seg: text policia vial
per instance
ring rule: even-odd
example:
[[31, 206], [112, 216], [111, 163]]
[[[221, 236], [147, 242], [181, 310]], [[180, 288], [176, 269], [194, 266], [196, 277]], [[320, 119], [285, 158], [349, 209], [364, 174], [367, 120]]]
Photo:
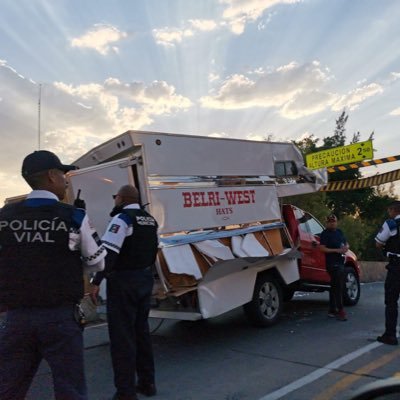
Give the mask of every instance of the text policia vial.
[[4, 229], [9, 229], [13, 232], [14, 236], [19, 243], [25, 242], [29, 243], [36, 242], [53, 243], [54, 241], [51, 236], [51, 232], [61, 231], [68, 231], [66, 223], [58, 218], [51, 220], [22, 220], [4, 221], [0, 221], [0, 231]]

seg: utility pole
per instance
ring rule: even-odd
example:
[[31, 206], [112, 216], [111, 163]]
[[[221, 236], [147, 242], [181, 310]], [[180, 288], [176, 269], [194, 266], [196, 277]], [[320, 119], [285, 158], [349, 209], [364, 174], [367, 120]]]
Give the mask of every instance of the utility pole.
[[43, 84], [39, 83], [39, 87], [38, 102], [38, 150], [40, 150], [41, 146], [41, 93], [42, 85]]

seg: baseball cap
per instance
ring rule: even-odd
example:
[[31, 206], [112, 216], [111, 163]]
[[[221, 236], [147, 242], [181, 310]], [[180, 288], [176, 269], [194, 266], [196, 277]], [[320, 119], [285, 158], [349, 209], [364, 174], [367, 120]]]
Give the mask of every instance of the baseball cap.
[[326, 219], [327, 222], [333, 222], [337, 221], [337, 219], [336, 215], [332, 214], [331, 214], [327, 216]]
[[38, 172], [44, 171], [52, 169], [57, 169], [62, 171], [65, 173], [71, 170], [77, 169], [77, 167], [72, 165], [66, 165], [62, 164], [59, 158], [53, 153], [49, 151], [43, 150], [38, 150], [26, 156], [23, 161], [22, 168], [22, 176], [27, 177]]

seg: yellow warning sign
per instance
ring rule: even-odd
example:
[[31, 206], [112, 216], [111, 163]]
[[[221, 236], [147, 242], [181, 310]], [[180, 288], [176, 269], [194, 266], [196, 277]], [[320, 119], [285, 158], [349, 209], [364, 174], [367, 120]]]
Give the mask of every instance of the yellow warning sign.
[[367, 140], [369, 141], [360, 142], [344, 146], [324, 150], [306, 155], [306, 163], [308, 168], [315, 169], [353, 163], [373, 158], [373, 149], [372, 140]]

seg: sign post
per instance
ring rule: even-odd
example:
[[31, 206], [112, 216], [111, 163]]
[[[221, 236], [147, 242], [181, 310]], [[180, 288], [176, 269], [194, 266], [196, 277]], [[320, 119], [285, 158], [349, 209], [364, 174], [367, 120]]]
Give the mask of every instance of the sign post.
[[317, 169], [326, 167], [330, 167], [338, 165], [348, 164], [373, 158], [373, 149], [372, 140], [367, 140], [369, 141], [359, 142], [345, 146], [337, 147], [312, 153], [306, 155], [306, 164], [309, 169]]

